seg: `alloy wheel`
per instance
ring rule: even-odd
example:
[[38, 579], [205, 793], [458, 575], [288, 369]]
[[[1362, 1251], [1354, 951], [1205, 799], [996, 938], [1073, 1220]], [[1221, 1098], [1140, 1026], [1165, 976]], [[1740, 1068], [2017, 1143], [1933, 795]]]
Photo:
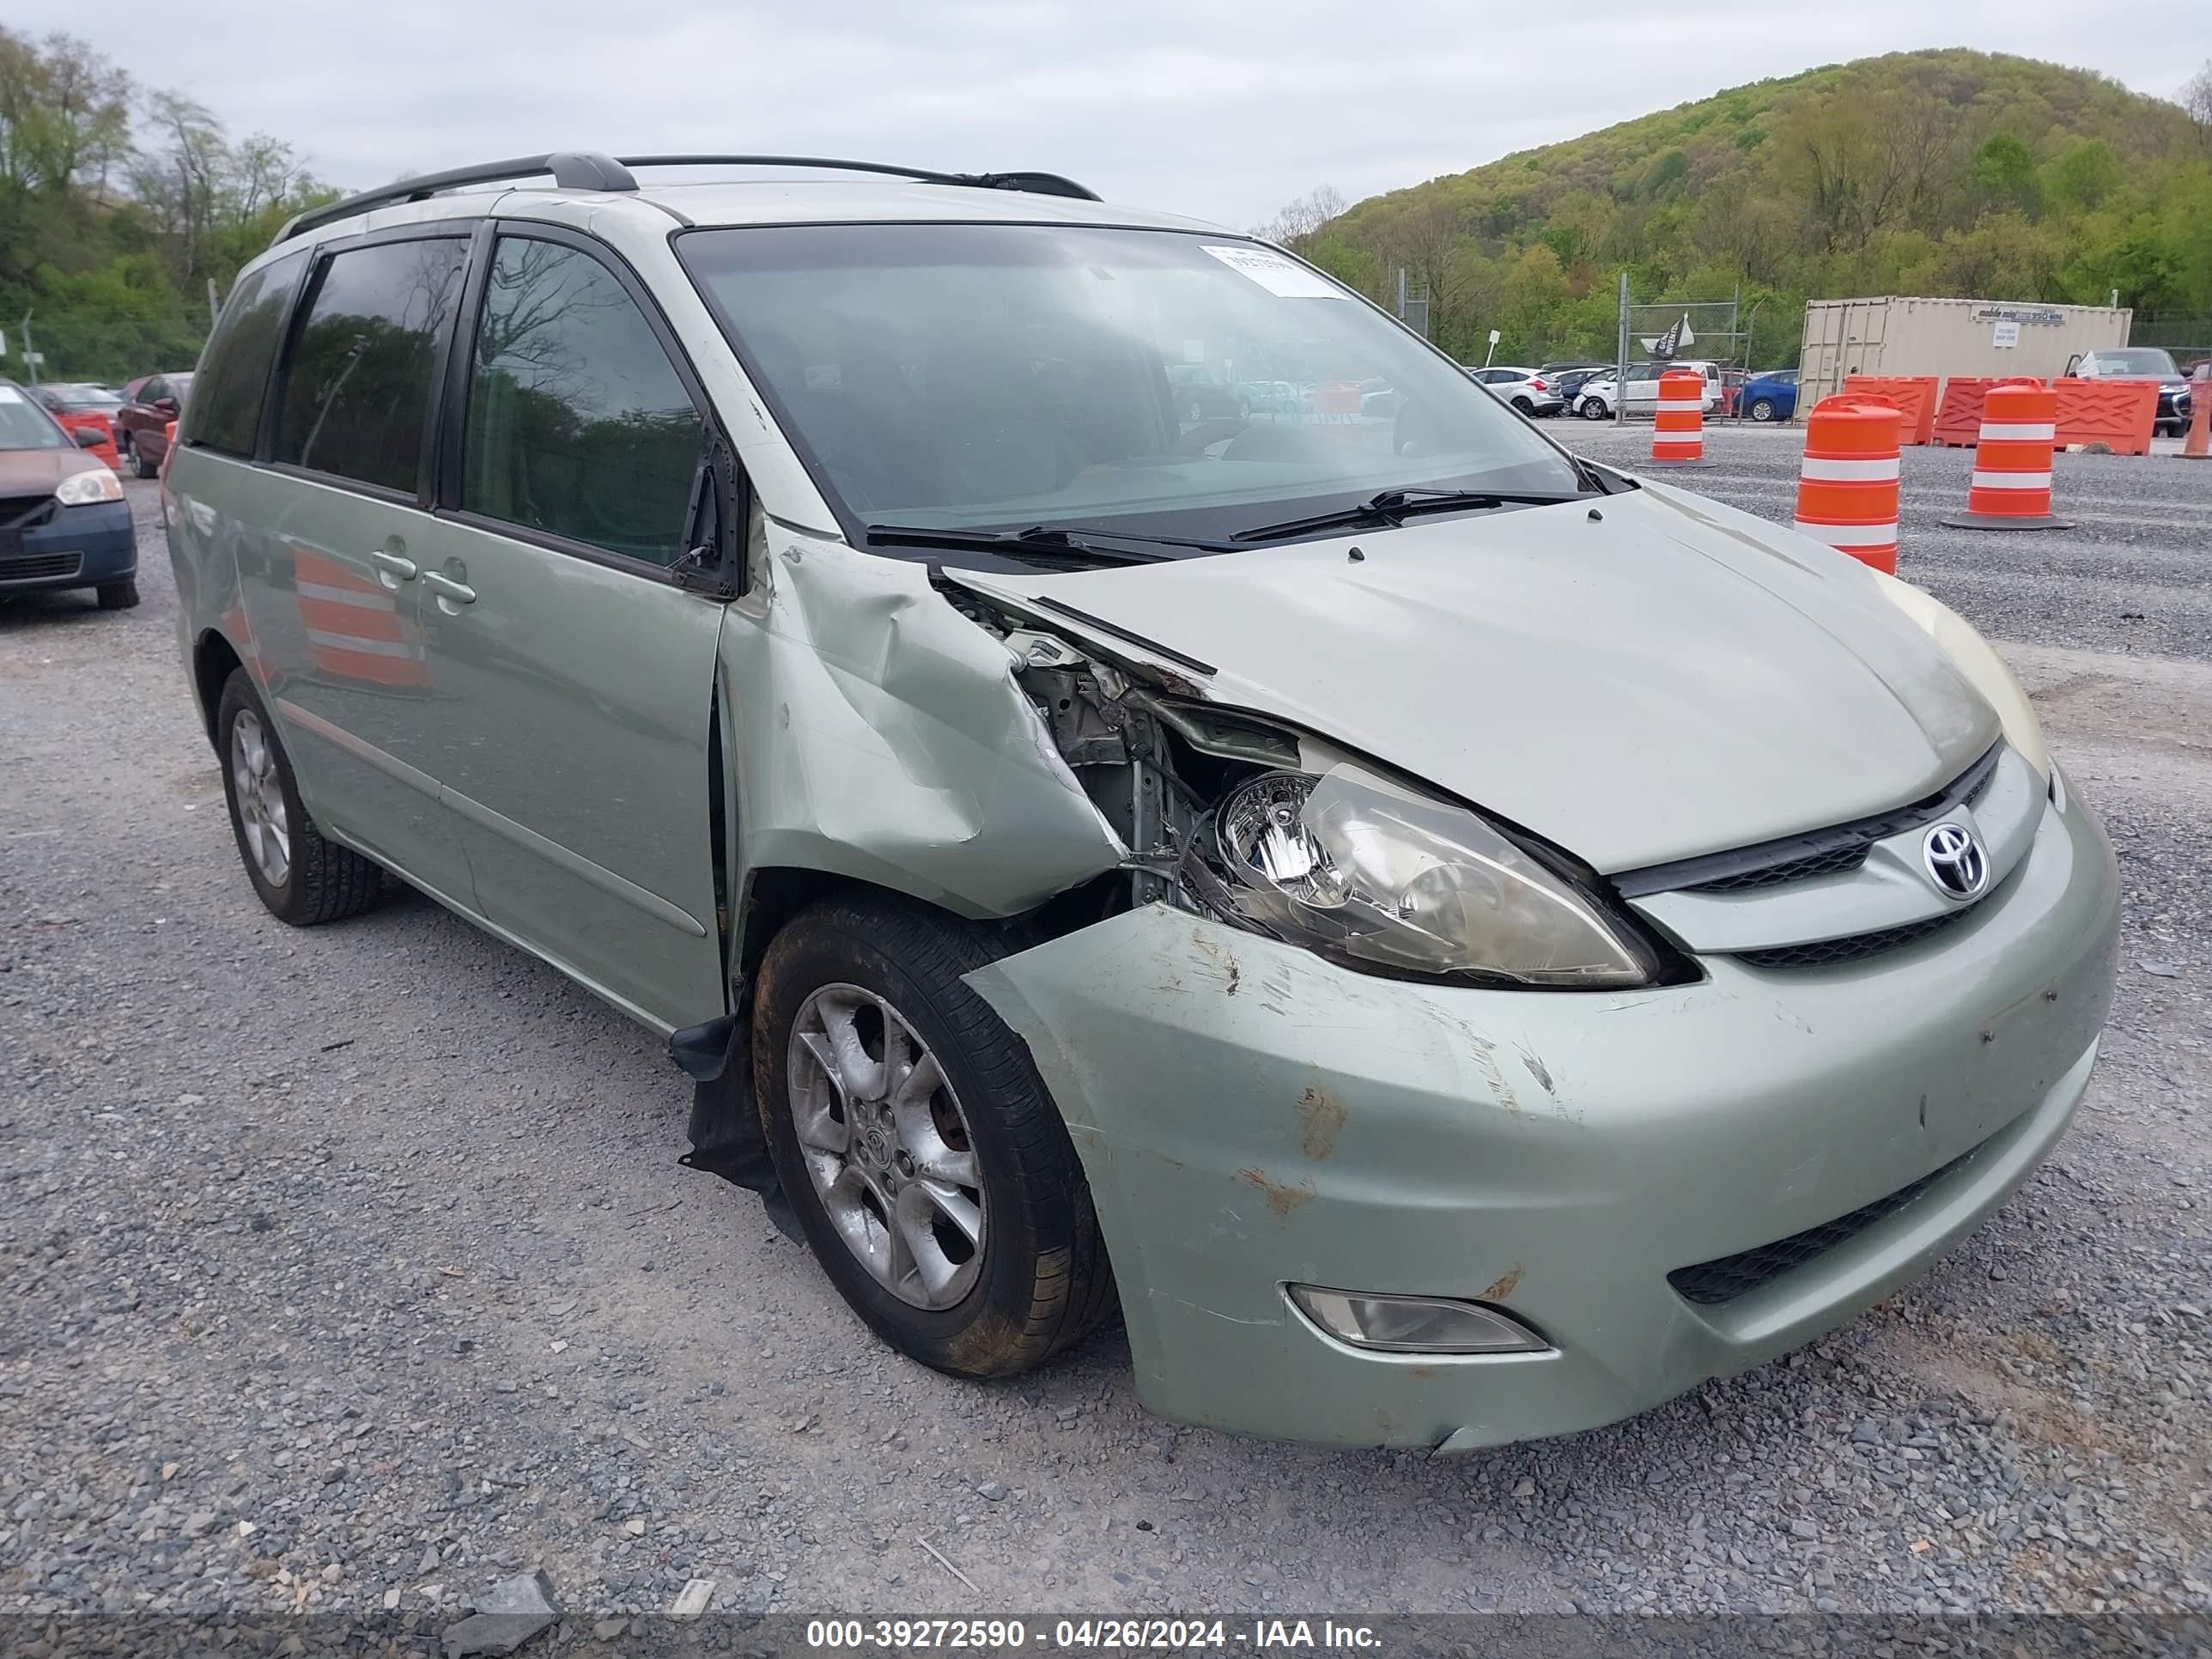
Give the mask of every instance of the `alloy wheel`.
[[823, 985], [806, 998], [793, 1024], [786, 1070], [792, 1121], [805, 1167], [832, 1224], [851, 1253], [886, 1290], [915, 1307], [934, 1310], [955, 1307], [979, 1277], [987, 1241], [987, 1206], [972, 1137], [956, 1093], [929, 1046], [891, 1002], [854, 985]]
[[240, 826], [249, 854], [264, 879], [272, 887], [283, 887], [289, 876], [292, 860], [287, 809], [272, 748], [257, 714], [241, 709], [233, 724], [230, 760]]

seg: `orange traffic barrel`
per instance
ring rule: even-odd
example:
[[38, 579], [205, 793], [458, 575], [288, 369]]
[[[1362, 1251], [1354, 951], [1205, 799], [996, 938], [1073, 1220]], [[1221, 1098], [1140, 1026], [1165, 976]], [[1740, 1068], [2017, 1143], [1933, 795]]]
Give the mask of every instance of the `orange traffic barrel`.
[[1700, 372], [1692, 369], [1669, 369], [1660, 377], [1651, 456], [1654, 462], [1695, 462], [1702, 460], [1702, 423], [1704, 380]]
[[2188, 433], [2183, 453], [2185, 457], [2195, 459], [2212, 458], [2212, 364], [2200, 364], [2195, 373], [2189, 394], [2192, 400], [2192, 410]]
[[1809, 416], [1795, 516], [1796, 530], [1886, 574], [1895, 574], [1897, 563], [1902, 413], [1894, 404], [1871, 398], [1845, 394], [1820, 399]]
[[2053, 451], [2057, 428], [2058, 394], [2052, 387], [2035, 380], [2009, 380], [1990, 387], [1984, 398], [1966, 513], [1942, 520], [1949, 527], [2012, 530], [2071, 527], [2051, 514]]

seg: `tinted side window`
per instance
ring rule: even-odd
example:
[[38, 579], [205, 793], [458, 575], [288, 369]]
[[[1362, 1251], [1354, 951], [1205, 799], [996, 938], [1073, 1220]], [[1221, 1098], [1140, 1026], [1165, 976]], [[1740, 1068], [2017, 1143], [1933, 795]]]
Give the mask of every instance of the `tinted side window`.
[[495, 519], [665, 566], [680, 556], [703, 434], [700, 416], [647, 319], [613, 274], [596, 258], [562, 244], [507, 236], [497, 244], [471, 362], [461, 506]]
[[434, 349], [457, 300], [466, 246], [457, 239], [379, 243], [339, 252], [327, 263], [311, 290], [285, 370], [273, 459], [399, 490], [413, 491], [430, 405]]
[[209, 346], [196, 384], [184, 442], [248, 458], [253, 453], [264, 392], [276, 350], [285, 305], [306, 256], [304, 252], [264, 266], [245, 277], [234, 290]]

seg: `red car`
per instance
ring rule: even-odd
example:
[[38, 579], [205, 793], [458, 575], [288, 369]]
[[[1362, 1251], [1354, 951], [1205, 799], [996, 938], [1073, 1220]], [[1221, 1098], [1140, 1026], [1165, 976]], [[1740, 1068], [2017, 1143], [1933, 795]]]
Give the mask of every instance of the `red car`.
[[129, 457], [139, 478], [156, 477], [167, 450], [167, 430], [179, 416], [193, 377], [190, 372], [151, 375], [125, 389], [131, 393], [116, 420], [118, 447]]
[[38, 386], [34, 396], [72, 436], [82, 431], [97, 432], [100, 442], [84, 447], [113, 469], [120, 471], [122, 464], [115, 442], [115, 422], [124, 405], [123, 399], [104, 387], [82, 383], [58, 383]]

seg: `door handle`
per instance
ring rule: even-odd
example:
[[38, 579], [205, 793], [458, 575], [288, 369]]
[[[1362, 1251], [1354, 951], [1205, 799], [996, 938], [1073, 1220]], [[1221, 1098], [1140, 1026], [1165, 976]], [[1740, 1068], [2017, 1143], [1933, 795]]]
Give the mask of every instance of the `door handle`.
[[441, 599], [457, 605], [465, 605], [474, 603], [477, 596], [472, 586], [433, 570], [422, 574], [422, 580]]
[[412, 580], [418, 574], [418, 568], [415, 562], [402, 556], [380, 550], [373, 550], [369, 556], [373, 563], [402, 581]]

